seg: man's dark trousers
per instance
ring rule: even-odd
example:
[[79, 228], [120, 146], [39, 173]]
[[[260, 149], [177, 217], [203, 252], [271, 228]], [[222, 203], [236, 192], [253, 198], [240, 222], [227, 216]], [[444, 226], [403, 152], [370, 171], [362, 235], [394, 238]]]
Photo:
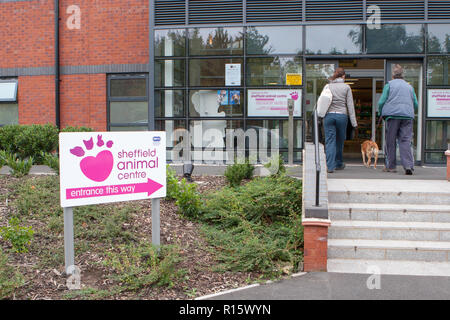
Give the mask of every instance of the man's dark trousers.
[[396, 152], [397, 142], [398, 140], [401, 161], [404, 169], [414, 169], [414, 160], [412, 152], [412, 148], [411, 144], [413, 135], [413, 119], [390, 119], [386, 121], [386, 160], [386, 167], [389, 169], [395, 169], [397, 164], [396, 161]]

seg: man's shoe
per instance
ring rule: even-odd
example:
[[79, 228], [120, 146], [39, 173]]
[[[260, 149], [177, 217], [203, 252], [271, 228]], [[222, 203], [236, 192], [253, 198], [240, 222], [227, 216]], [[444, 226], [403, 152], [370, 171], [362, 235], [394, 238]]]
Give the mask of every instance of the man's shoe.
[[395, 169], [384, 168], [382, 171], [385, 172], [390, 172], [394, 173], [398, 171]]
[[413, 175], [413, 170], [411, 169], [406, 169], [405, 172], [406, 175]]
[[327, 173], [334, 173], [334, 170], [327, 170]]
[[344, 163], [341, 167], [338, 167], [334, 170], [344, 170], [346, 166]]

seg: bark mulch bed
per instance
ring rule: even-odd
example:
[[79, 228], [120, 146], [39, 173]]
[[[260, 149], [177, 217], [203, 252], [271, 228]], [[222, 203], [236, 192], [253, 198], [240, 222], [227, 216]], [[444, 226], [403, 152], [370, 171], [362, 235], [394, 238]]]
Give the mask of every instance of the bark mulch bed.
[[[63, 234], [59, 233], [51, 237], [40, 231], [47, 227], [48, 222], [32, 216], [27, 217], [26, 224], [32, 226], [35, 231], [33, 242], [28, 253], [19, 254], [11, 252], [9, 244], [0, 239], [0, 245], [4, 252], [10, 256], [11, 262], [25, 277], [25, 284], [17, 290], [11, 298], [28, 300], [43, 299], [143, 299], [162, 300], [189, 299], [247, 285], [258, 280], [260, 274], [240, 272], [214, 272], [214, 267], [218, 265], [213, 248], [209, 247], [202, 237], [199, 224], [188, 220], [180, 216], [177, 212], [177, 207], [173, 201], [161, 200], [161, 241], [163, 245], [170, 244], [177, 244], [180, 248], [182, 260], [177, 267], [186, 270], [183, 279], [177, 280], [172, 288], [151, 286], [135, 291], [127, 291], [118, 293], [110, 292], [114, 286], [109, 276], [111, 272], [101, 263], [103, 258], [102, 247], [85, 247], [81, 250], [84, 244], [79, 240], [75, 239], [76, 263], [81, 269], [81, 282], [83, 290], [78, 293], [68, 290], [64, 270], [64, 259]], [[131, 230], [142, 240], [151, 242], [151, 201], [146, 201], [135, 202], [141, 209], [133, 215], [131, 223], [125, 223], [121, 226], [123, 230]], [[28, 179], [40, 179], [40, 177], [27, 177], [19, 179], [3, 176], [0, 180], [0, 226], [5, 226], [10, 216], [15, 213], [16, 208], [12, 205], [13, 201], [10, 196], [11, 185], [24, 183]], [[198, 185], [199, 191], [206, 192], [221, 188], [226, 184], [224, 177], [208, 176], [197, 177], [193, 179]], [[97, 295], [100, 290], [102, 295]]]

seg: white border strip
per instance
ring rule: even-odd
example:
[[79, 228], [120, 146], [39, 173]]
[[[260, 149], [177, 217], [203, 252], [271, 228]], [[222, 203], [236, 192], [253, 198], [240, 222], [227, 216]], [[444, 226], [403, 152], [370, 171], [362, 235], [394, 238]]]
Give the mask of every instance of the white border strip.
[[229, 290], [217, 293], [204, 296], [193, 299], [195, 300], [203, 300], [219, 296], [223, 295], [240, 291], [260, 286], [260, 284], [255, 284], [251, 285], [239, 288]]
[[[259, 284], [259, 283], [239, 288], [227, 290], [222, 292], [217, 293], [203, 296], [193, 299], [196, 300], [204, 300], [223, 295], [240, 291], [256, 287], [267, 284], [271, 284], [284, 280], [289, 279], [287, 278], [285, 279], [281, 279], [278, 281], [270, 281], [270, 280], [262, 284]], [[302, 276], [307, 274], [307, 272], [298, 272], [300, 273], [291, 274], [290, 278], [294, 278]]]

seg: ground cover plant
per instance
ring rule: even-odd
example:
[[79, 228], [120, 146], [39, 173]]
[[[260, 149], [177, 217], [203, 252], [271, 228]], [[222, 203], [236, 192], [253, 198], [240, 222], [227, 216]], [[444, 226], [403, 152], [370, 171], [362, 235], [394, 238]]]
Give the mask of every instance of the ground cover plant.
[[74, 213], [76, 265], [81, 269], [81, 290], [71, 291], [67, 289], [64, 271], [63, 212], [59, 205], [59, 176], [0, 176], [0, 249], [3, 255], [0, 276], [0, 290], [4, 292], [2, 298], [31, 299], [189, 299], [267, 279], [275, 279], [301, 269], [303, 241], [301, 218], [301, 181], [282, 174], [247, 179], [232, 187], [226, 177], [194, 177], [194, 183], [189, 183], [169, 169], [167, 174], [168, 198], [161, 200], [161, 248], [151, 246], [151, 201], [137, 201], [75, 208]]
[[[64, 262], [63, 213], [59, 205], [59, 178], [55, 176], [29, 176], [18, 178], [10, 176], [0, 176], [0, 227], [7, 227], [10, 220], [15, 217], [20, 227], [31, 227], [34, 233], [30, 242], [26, 242], [27, 252], [16, 252], [10, 240], [0, 237], [0, 248], [5, 256], [0, 276], [4, 299], [191, 299], [195, 297], [245, 285], [258, 279], [261, 275], [253, 272], [216, 272], [213, 267], [218, 263], [212, 247], [199, 232], [201, 224], [189, 220], [180, 213], [175, 200], [161, 200], [161, 248], [157, 251], [151, 244], [151, 201], [141, 201], [82, 207], [74, 209], [75, 244], [76, 262], [81, 271], [81, 290], [69, 291], [66, 285], [67, 278], [64, 274]], [[220, 177], [196, 177], [198, 187], [196, 191], [200, 194], [220, 188], [226, 184], [225, 179]], [[17, 279], [2, 274], [11, 274], [11, 270], [17, 273]]]

